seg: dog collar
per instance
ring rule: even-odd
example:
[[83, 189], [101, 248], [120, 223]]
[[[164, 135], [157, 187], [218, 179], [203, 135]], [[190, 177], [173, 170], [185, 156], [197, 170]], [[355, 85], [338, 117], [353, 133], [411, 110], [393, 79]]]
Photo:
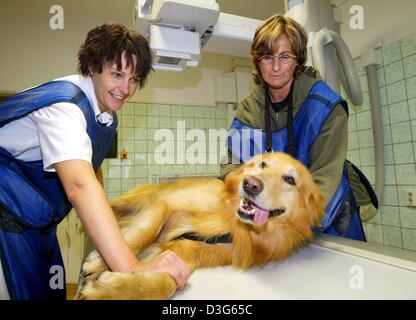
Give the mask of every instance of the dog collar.
[[204, 242], [208, 244], [225, 243], [232, 243], [232, 237], [231, 233], [229, 233], [221, 235], [208, 238], [204, 238], [199, 236], [195, 233], [189, 232], [191, 233], [185, 233], [179, 236], [172, 240], [186, 239], [196, 241], [200, 241]]
[[278, 216], [284, 213], [285, 211], [285, 209], [277, 209], [269, 211], [269, 217], [273, 217]]

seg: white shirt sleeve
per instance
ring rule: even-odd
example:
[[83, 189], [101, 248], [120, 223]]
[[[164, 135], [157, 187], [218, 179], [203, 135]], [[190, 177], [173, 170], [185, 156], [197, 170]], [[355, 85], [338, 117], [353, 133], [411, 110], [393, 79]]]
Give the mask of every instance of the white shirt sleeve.
[[73, 160], [77, 159], [84, 160], [91, 163], [92, 155], [92, 148], [91, 141], [87, 133], [87, 123], [82, 111], [77, 105], [71, 103], [63, 102], [46, 107], [34, 112], [30, 115], [37, 126], [41, 153], [45, 171], [55, 171], [53, 164], [68, 160]]

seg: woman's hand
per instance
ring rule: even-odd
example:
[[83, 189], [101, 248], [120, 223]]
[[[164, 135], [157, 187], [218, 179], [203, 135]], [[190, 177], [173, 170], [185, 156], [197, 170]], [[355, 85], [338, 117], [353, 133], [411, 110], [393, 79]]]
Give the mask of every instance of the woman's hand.
[[169, 251], [169, 250], [162, 253], [148, 261], [144, 262], [137, 263], [133, 268], [132, 272], [166, 272], [170, 274], [175, 280], [177, 284], [177, 289], [180, 290], [184, 288], [186, 281], [190, 274], [191, 270], [185, 262], [177, 255], [173, 251]]

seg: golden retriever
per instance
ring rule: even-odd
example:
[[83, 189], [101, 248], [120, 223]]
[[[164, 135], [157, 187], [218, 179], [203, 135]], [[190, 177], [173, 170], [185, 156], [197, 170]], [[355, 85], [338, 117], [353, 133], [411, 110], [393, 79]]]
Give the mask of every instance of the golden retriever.
[[[310, 240], [313, 234], [311, 230], [312, 226], [320, 226], [324, 211], [323, 205], [324, 200], [309, 171], [302, 163], [283, 153], [272, 153], [257, 156], [227, 175], [224, 181], [214, 178], [184, 179], [168, 183], [139, 186], [113, 201], [112, 206], [124, 236], [132, 250], [142, 259], [150, 259], [166, 250], [172, 250], [188, 264], [192, 271], [199, 268], [211, 268], [230, 264], [241, 270], [264, 265], [269, 262], [281, 260]], [[83, 273], [87, 275], [80, 291], [79, 299], [167, 299], [176, 293], [176, 281], [167, 273], [156, 272], [140, 273], [124, 273], [110, 272], [98, 253], [94, 251], [87, 258], [83, 266]], [[220, 243], [213, 241], [217, 235], [231, 239], [231, 243]]]

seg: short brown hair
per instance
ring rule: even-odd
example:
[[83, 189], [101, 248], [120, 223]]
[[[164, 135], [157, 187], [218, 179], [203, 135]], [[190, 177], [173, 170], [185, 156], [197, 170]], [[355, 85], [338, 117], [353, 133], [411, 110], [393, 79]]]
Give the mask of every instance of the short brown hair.
[[[110, 21], [89, 31], [85, 41], [81, 46], [78, 55], [78, 72], [87, 77], [90, 73], [90, 68], [94, 71], [100, 73], [103, 71], [103, 66], [110, 63], [116, 63], [118, 70], [122, 68], [122, 56], [125, 52], [126, 62], [126, 67], [132, 67], [136, 76], [139, 80], [139, 85], [141, 89], [144, 85], [148, 75], [152, 69], [152, 53], [147, 40], [142, 35], [132, 28], [127, 28], [120, 24]], [[138, 58], [135, 66], [134, 64], [134, 57]]]
[[296, 56], [297, 64], [294, 74], [295, 78], [299, 76], [304, 69], [307, 57], [307, 35], [305, 31], [297, 22], [290, 18], [287, 18], [279, 14], [277, 14], [272, 16], [262, 23], [256, 30], [251, 49], [251, 56], [255, 69], [253, 72], [253, 78], [255, 83], [259, 84], [263, 82], [263, 78], [261, 74], [259, 65], [262, 57], [265, 55], [272, 55], [278, 51], [278, 40], [282, 33], [286, 35]]

